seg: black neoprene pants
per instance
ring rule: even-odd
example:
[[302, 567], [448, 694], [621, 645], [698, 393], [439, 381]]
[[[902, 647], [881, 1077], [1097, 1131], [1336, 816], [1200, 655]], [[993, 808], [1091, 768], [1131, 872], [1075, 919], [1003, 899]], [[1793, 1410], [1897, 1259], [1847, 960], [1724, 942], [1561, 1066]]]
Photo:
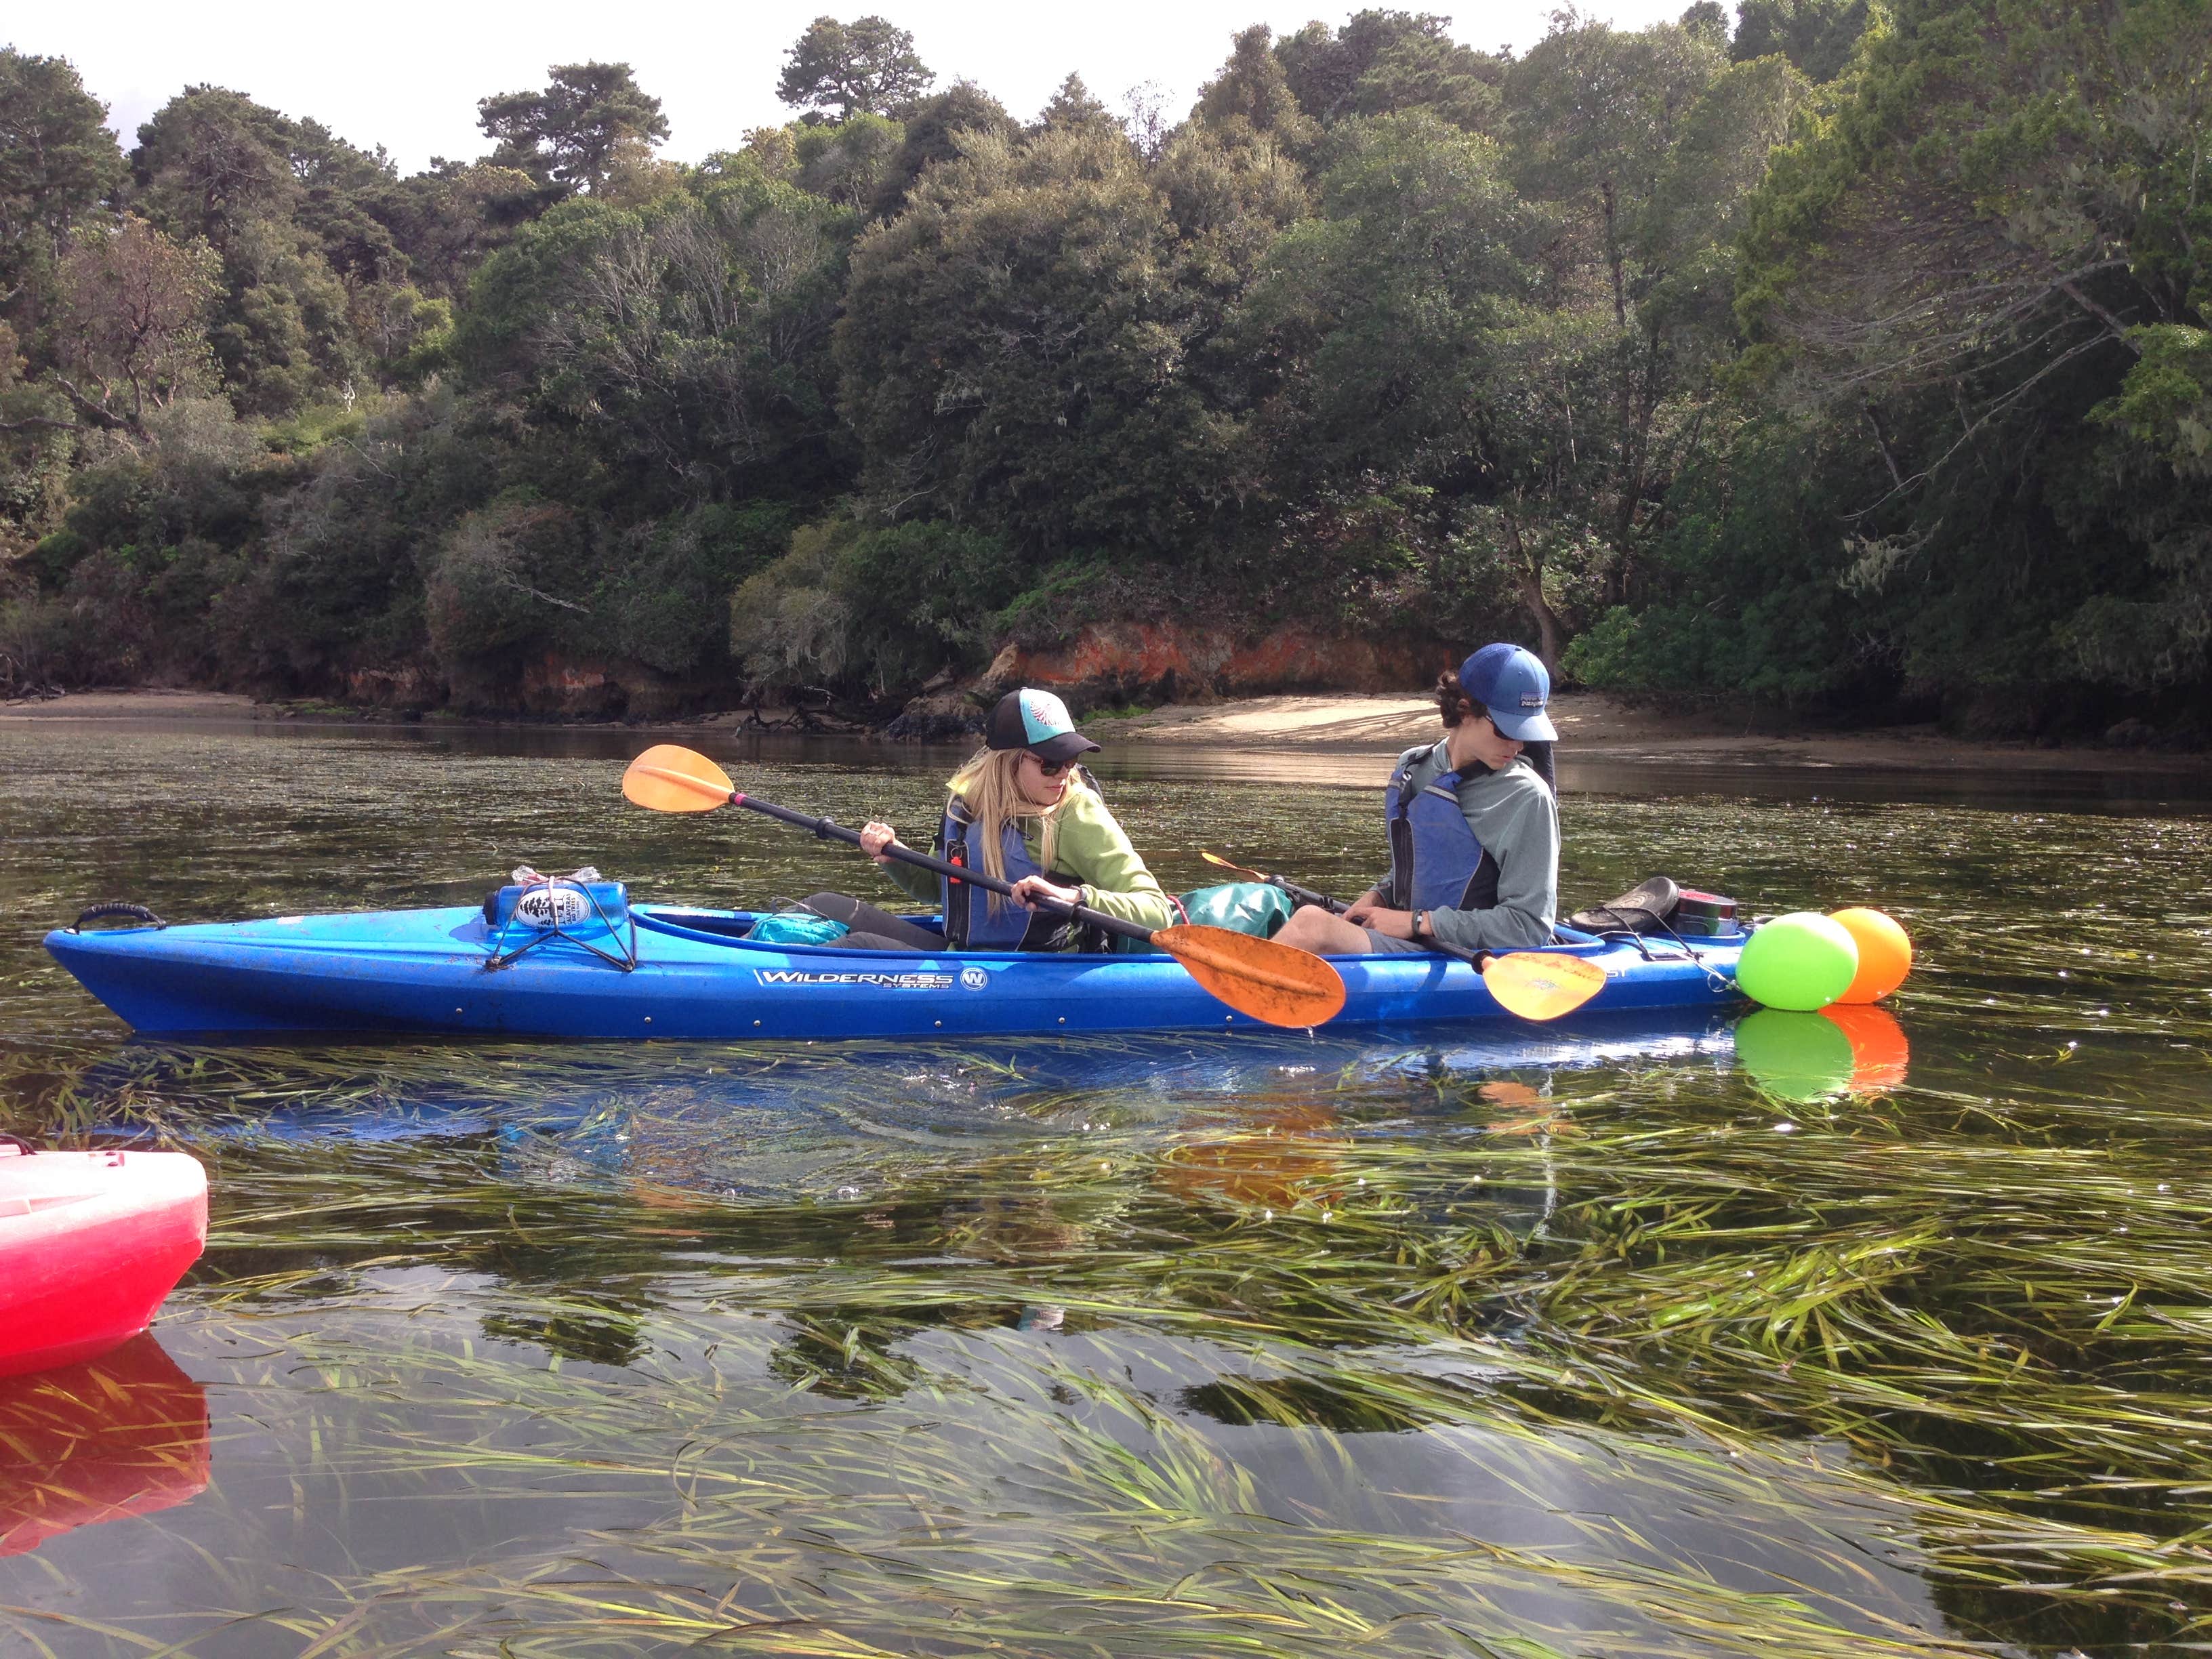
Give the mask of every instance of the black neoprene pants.
[[903, 919], [846, 895], [832, 892], [814, 893], [804, 902], [805, 908], [830, 919], [846, 923], [853, 931], [836, 942], [839, 947], [862, 951], [908, 953], [942, 952], [949, 948], [943, 936], [915, 926]]

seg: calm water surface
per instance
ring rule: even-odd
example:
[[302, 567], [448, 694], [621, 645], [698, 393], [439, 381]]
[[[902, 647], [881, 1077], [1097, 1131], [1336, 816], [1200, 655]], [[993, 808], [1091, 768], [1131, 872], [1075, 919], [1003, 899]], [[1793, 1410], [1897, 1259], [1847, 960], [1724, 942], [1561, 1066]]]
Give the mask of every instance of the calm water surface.
[[[39, 948], [42, 930], [98, 899], [132, 897], [176, 920], [472, 901], [514, 865], [598, 866], [650, 899], [751, 902], [872, 880], [857, 858], [752, 819], [656, 817], [618, 799], [631, 734], [0, 725], [0, 1128], [61, 1143], [178, 1146], [215, 1177], [211, 1249], [140, 1343], [86, 1368], [0, 1383], [0, 1654], [238, 1656], [775, 1654], [1882, 1655], [2189, 1652], [2212, 1643], [2212, 818], [2201, 782], [1570, 768], [1565, 896], [1587, 903], [1659, 869], [1773, 910], [1871, 901], [1907, 922], [1923, 958], [1891, 1021], [1762, 1015], [1741, 1026], [981, 1044], [209, 1048], [137, 1045]], [[1380, 855], [1367, 763], [1153, 753], [1104, 768], [1115, 808], [1170, 886], [1202, 885], [1201, 848], [1353, 890]], [[746, 756], [721, 745], [743, 787], [793, 805], [926, 829], [952, 754], [816, 744]]]

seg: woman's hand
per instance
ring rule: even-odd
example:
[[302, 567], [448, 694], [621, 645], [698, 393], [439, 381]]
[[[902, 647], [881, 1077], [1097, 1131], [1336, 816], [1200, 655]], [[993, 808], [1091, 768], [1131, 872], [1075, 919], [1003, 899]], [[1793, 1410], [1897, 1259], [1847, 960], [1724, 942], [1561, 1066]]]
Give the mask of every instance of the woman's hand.
[[860, 849], [879, 865], [887, 866], [896, 861], [885, 851], [885, 848], [896, 843], [896, 832], [890, 825], [878, 821], [871, 821], [859, 832]]
[[1080, 889], [1055, 884], [1041, 876], [1031, 875], [1013, 884], [1012, 896], [1026, 908], [1035, 910], [1040, 908], [1038, 901], [1040, 897], [1049, 897], [1070, 905], [1080, 903]]

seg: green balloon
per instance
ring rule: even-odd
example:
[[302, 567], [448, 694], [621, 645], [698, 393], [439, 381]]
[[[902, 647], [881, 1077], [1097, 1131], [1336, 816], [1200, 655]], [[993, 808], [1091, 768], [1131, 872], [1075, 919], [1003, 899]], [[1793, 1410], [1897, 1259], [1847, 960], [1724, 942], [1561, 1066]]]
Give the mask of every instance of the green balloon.
[[1823, 1008], [1847, 990], [1857, 971], [1858, 949], [1848, 930], [1831, 918], [1815, 912], [1797, 912], [1779, 916], [1760, 927], [1743, 948], [1738, 964], [1737, 982], [1743, 993], [1768, 1008], [1809, 1012]]
[[1784, 1099], [1807, 1103], [1847, 1091], [1854, 1077], [1854, 1054], [1849, 1036], [1832, 1020], [1817, 1013], [1764, 1010], [1746, 1017], [1735, 1029], [1736, 1061], [1762, 1088]]

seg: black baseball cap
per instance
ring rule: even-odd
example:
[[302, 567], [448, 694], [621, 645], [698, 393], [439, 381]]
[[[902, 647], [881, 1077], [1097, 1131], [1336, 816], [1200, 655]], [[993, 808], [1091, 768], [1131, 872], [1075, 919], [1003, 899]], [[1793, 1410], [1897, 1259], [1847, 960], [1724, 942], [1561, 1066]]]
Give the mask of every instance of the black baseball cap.
[[1047, 691], [1025, 688], [1006, 694], [993, 709], [985, 724], [985, 746], [996, 751], [1026, 748], [1044, 762], [1063, 763], [1080, 754], [1098, 750], [1102, 746], [1078, 732], [1063, 700]]

